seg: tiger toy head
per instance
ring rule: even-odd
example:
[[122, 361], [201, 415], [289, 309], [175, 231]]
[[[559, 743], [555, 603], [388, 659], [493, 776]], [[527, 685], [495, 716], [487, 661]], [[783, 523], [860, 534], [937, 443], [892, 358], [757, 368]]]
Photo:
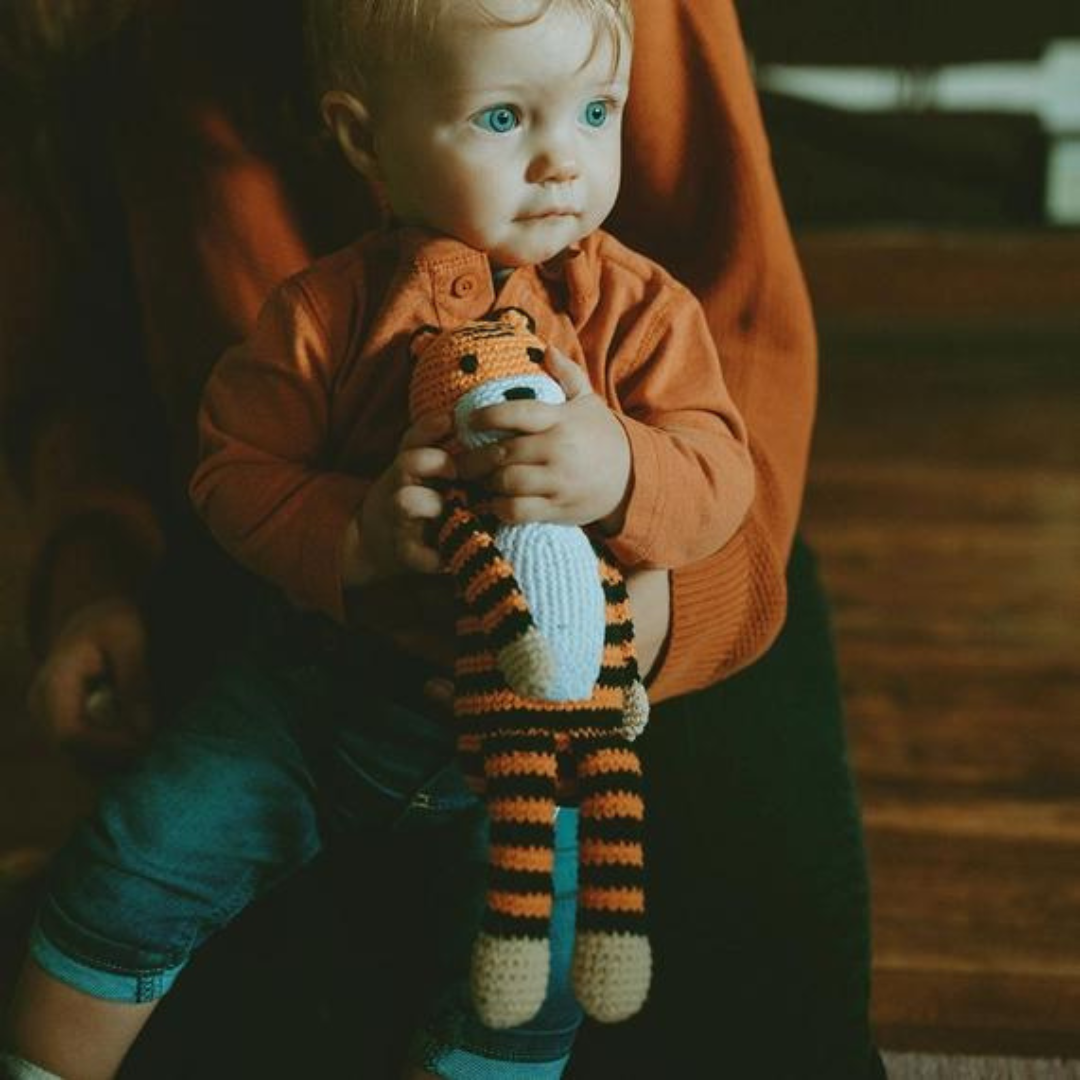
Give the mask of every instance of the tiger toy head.
[[457, 440], [467, 449], [504, 437], [501, 432], [473, 432], [468, 419], [475, 410], [507, 400], [535, 400], [557, 404], [566, 401], [562, 388], [544, 369], [546, 346], [535, 334], [535, 323], [527, 313], [517, 308], [504, 308], [448, 331], [425, 325], [414, 333], [409, 344], [414, 363], [410, 389], [410, 415], [413, 422], [433, 412], [450, 412], [454, 417]]

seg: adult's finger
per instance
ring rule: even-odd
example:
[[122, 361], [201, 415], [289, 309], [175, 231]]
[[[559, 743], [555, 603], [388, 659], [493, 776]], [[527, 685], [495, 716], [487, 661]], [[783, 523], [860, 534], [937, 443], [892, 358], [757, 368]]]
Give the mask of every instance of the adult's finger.
[[87, 644], [69, 648], [46, 661], [36, 675], [31, 686], [28, 703], [31, 713], [44, 727], [53, 738], [62, 743], [78, 737], [86, 728], [85, 701], [87, 687], [107, 675], [103, 653]]

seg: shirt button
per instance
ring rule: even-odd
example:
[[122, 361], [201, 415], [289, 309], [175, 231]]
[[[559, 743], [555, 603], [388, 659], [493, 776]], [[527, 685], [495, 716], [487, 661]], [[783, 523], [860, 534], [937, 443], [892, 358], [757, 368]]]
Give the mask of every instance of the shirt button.
[[460, 275], [451, 283], [451, 292], [453, 296], [459, 299], [464, 299], [473, 295], [478, 287], [477, 275], [470, 273]]

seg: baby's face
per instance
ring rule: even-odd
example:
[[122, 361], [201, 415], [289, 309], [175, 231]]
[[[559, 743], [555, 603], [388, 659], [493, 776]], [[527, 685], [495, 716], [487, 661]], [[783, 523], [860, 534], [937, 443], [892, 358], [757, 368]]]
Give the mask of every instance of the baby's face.
[[[460, 0], [451, 6], [440, 26], [439, 39], [422, 70], [400, 75], [382, 89], [385, 106], [374, 118], [375, 150], [387, 199], [397, 218], [447, 233], [488, 254], [495, 265], [508, 267], [545, 261], [598, 227], [611, 211], [619, 188], [622, 113], [629, 87], [630, 41], [623, 39], [617, 67], [613, 41], [581, 15], [557, 4], [535, 23], [511, 27], [486, 23], [473, 0]], [[536, 0], [487, 0], [486, 7], [498, 16], [517, 20], [537, 11]]]

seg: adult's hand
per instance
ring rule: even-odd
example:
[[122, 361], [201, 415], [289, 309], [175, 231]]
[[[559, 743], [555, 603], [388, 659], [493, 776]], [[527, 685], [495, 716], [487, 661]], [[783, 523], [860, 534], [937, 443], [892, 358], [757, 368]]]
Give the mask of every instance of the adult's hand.
[[125, 597], [117, 596], [94, 601], [73, 614], [58, 633], [32, 683], [29, 698], [30, 710], [53, 740], [77, 754], [88, 754], [96, 758], [122, 760], [134, 756], [146, 745], [154, 725], [147, 661], [147, 636], [144, 618], [137, 605]]

